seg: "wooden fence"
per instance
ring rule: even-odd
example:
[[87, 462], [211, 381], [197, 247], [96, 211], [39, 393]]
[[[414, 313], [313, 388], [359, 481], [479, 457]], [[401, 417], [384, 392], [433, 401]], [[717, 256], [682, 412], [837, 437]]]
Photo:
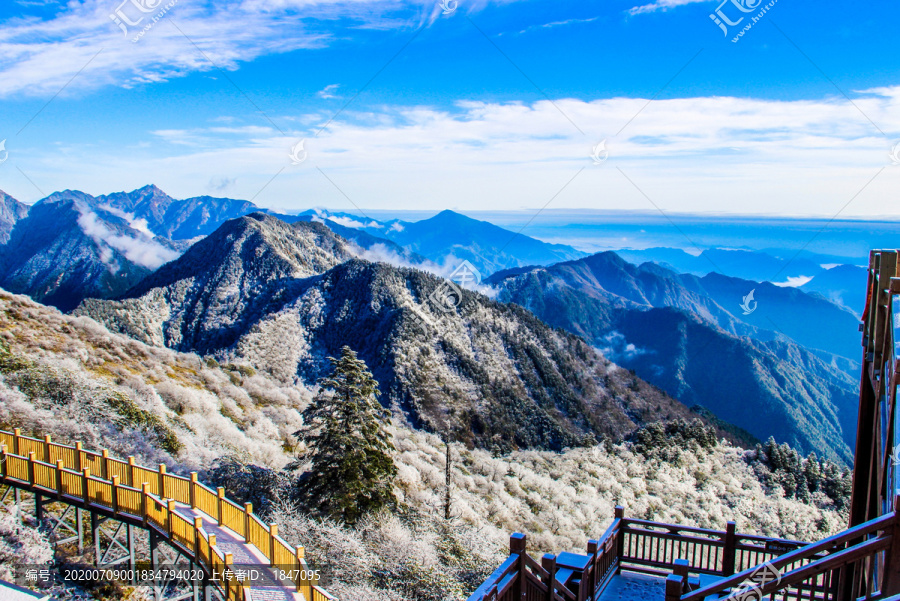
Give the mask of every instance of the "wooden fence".
[[265, 524], [254, 514], [250, 502], [241, 507], [225, 497], [223, 487], [214, 491], [198, 482], [195, 471], [187, 478], [168, 473], [164, 463], [153, 469], [136, 465], [133, 456], [124, 461], [110, 456], [106, 449], [99, 453], [83, 450], [81, 443], [70, 446], [54, 443], [49, 435], [42, 440], [23, 436], [18, 428], [11, 432], [0, 430], [0, 482], [87, 509], [107, 514], [127, 523], [153, 529], [204, 568], [227, 599], [245, 600], [245, 585], [224, 576], [232, 567], [231, 553], [222, 553], [216, 546], [215, 535], [204, 531], [201, 517], [190, 521], [175, 510], [178, 503], [208, 514], [221, 526], [229, 528], [261, 551], [272, 566], [294, 575], [293, 584], [309, 601], [325, 601], [334, 599], [313, 581], [302, 547], [292, 547], [279, 536], [277, 524]]
[[[764, 596], [746, 596], [748, 589], [740, 586], [758, 574], [761, 566], [774, 567], [780, 574], [778, 583], [768, 582], [761, 592], [772, 600], [803, 599], [829, 601], [856, 599], [883, 599], [882, 593], [894, 594], [900, 586], [900, 520], [896, 512], [812, 545], [803, 542], [735, 533], [735, 523], [729, 522], [725, 532], [625, 518], [623, 507], [616, 507], [614, 521], [600, 539], [588, 541], [585, 555], [565, 554], [545, 554], [539, 563], [527, 555], [525, 535], [512, 534], [509, 558], [469, 597], [469, 601], [584, 601], [597, 598], [615, 575], [624, 570], [666, 578], [666, 601], [701, 601], [711, 595], [717, 598], [762, 600]], [[720, 577], [715, 584], [700, 589], [698, 574]], [[852, 590], [857, 596], [839, 594], [839, 590]]]

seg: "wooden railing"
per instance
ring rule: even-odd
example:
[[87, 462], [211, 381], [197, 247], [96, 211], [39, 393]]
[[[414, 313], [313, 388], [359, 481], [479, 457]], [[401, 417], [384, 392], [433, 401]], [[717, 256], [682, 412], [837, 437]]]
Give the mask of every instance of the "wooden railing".
[[900, 497], [897, 497], [894, 512], [823, 540], [770, 559], [762, 566], [755, 566], [706, 586], [692, 591], [685, 579], [668, 578], [666, 599], [679, 599], [683, 601], [701, 601], [710, 597], [728, 599], [801, 599], [831, 601], [882, 599], [900, 592]]
[[[667, 601], [700, 601], [714, 594], [733, 599], [764, 599], [760, 596], [746, 596], [747, 588], [742, 588], [763, 566], [780, 571], [779, 581], [761, 589], [768, 599], [850, 600], [850, 596], [837, 595], [839, 587], [857, 594], [851, 599], [883, 599], [877, 595], [899, 592], [891, 587], [900, 587], [900, 519], [893, 513], [815, 544], [797, 541], [736, 533], [734, 522], [729, 522], [725, 532], [625, 518], [623, 507], [616, 507], [614, 521], [600, 539], [588, 542], [585, 555], [565, 554], [543, 556], [540, 565], [526, 553], [526, 537], [521, 534], [512, 534], [509, 558], [469, 597], [469, 601], [582, 601], [598, 598], [615, 574], [623, 570], [667, 578]], [[719, 581], [700, 589], [699, 575], [718, 576]]]
[[23, 436], [18, 428], [11, 432], [0, 430], [0, 483], [54, 498], [60, 501], [109, 514], [119, 520], [153, 529], [202, 566], [227, 599], [244, 599], [244, 585], [222, 577], [233, 565], [230, 553], [223, 553], [217, 548], [215, 535], [204, 531], [201, 517], [190, 521], [178, 513], [175, 504], [182, 504], [211, 516], [221, 526], [229, 528], [261, 551], [272, 566], [294, 575], [294, 586], [310, 601], [325, 601], [334, 599], [313, 580], [302, 547], [292, 547], [279, 536], [277, 524], [265, 524], [254, 514], [250, 503], [240, 507], [225, 497], [223, 487], [214, 491], [198, 482], [196, 471], [187, 478], [167, 473], [164, 463], [153, 469], [136, 465], [133, 456], [124, 461], [109, 456], [107, 449], [97, 453], [84, 450], [79, 442], [74, 447], [54, 443], [49, 435], [42, 440]]

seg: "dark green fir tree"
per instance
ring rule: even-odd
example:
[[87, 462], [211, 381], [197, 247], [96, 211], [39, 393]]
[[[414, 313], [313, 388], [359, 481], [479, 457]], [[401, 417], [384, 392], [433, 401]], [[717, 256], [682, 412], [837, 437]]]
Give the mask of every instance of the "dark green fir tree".
[[348, 346], [343, 346], [340, 358], [328, 357], [334, 368], [333, 373], [319, 381], [320, 389], [310, 406], [303, 413], [305, 427], [298, 433], [306, 443], [311, 454], [311, 469], [305, 480], [305, 488], [309, 499], [325, 514], [348, 523], [355, 523], [363, 514], [395, 503], [393, 483], [397, 470], [392, 457], [393, 445], [388, 430], [390, 412], [383, 408], [377, 400], [378, 391], [377, 384], [364, 361]]

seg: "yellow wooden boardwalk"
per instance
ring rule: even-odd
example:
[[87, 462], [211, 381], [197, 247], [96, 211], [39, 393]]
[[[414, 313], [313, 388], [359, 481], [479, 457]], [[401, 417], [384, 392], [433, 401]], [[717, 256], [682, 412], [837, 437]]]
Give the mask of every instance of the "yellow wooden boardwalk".
[[[165, 465], [149, 468], [136, 465], [133, 457], [123, 460], [111, 457], [106, 449], [98, 453], [84, 450], [79, 442], [72, 446], [54, 443], [48, 435], [42, 440], [23, 436], [17, 428], [14, 432], [0, 431], [0, 483], [36, 494], [132, 525], [150, 529], [204, 570], [213, 585], [226, 600], [251, 601], [326, 601], [335, 599], [318, 586], [305, 559], [302, 547], [292, 547], [278, 536], [277, 525], [264, 523], [254, 514], [249, 503], [242, 508], [225, 497], [223, 488], [212, 490], [198, 482], [196, 472], [187, 478], [167, 473]], [[240, 580], [237, 576], [250, 572], [251, 568], [259, 578]]]

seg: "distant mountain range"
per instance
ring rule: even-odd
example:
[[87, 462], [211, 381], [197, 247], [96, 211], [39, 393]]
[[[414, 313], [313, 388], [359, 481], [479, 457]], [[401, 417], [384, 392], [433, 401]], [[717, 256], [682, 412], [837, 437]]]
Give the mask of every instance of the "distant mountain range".
[[10, 291], [24, 294], [67, 311], [86, 298], [113, 298], [123, 293], [160, 265], [177, 257], [190, 243], [213, 232], [227, 220], [257, 212], [275, 215], [287, 222], [318, 220], [368, 252], [367, 258], [449, 271], [462, 260], [468, 260], [486, 275], [503, 268], [531, 264], [547, 264], [584, 255], [571, 247], [548, 244], [448, 211], [418, 223], [357, 221], [350, 215], [312, 210], [300, 215], [281, 215], [261, 208], [248, 201], [203, 196], [181, 200], [174, 199], [155, 186], [151, 185], [133, 191], [96, 196], [70, 190], [54, 193], [29, 208], [0, 191], [0, 285]]
[[424, 272], [353, 258], [350, 245], [319, 222], [286, 223], [271, 216], [256, 214], [227, 222], [179, 258], [156, 272], [118, 301], [86, 300], [74, 313], [91, 316], [114, 330], [153, 344], [225, 358], [236, 355], [283, 381], [298, 377], [311, 384], [328, 368], [326, 358], [348, 343], [371, 367], [383, 393], [382, 402], [416, 426], [450, 434], [478, 445], [502, 450], [520, 447], [559, 449], [604, 437], [621, 437], [641, 424], [661, 419], [696, 416], [682, 404], [612, 364], [576, 336], [553, 330], [525, 310], [464, 290], [459, 307], [450, 311], [431, 300], [446, 282]]
[[[686, 415], [686, 409], [639, 380], [643, 378], [688, 405], [700, 405], [761, 438], [771, 436], [846, 462], [853, 442], [859, 341], [856, 323], [867, 273], [854, 265], [834, 265], [845, 257], [713, 249], [695, 257], [675, 248], [620, 252], [636, 265], [611, 252], [589, 256], [567, 245], [549, 244], [448, 210], [418, 222], [380, 221], [316, 209], [297, 215], [277, 215], [240, 200], [205, 197], [176, 200], [152, 185], [133, 191], [96, 196], [70, 190], [55, 193], [29, 208], [0, 192], [0, 287], [70, 311], [93, 315], [114, 329], [153, 344], [218, 356], [239, 355], [284, 379], [299, 377], [311, 383], [321, 372], [327, 355], [350, 343], [374, 368], [390, 403], [414, 424], [463, 432], [480, 445], [519, 446], [561, 447], [585, 436], [615, 436], [664, 415]], [[482, 288], [502, 304], [466, 290], [464, 307], [446, 313], [429, 297], [446, 282], [422, 271], [444, 275], [465, 259], [487, 276]], [[737, 276], [733, 273], [788, 277], [815, 276], [798, 289]], [[631, 373], [609, 366], [590, 345], [638, 376], [631, 390]], [[548, 329], [540, 320], [586, 340]], [[710, 270], [718, 264], [729, 276]]]
[[497, 226], [486, 221], [477, 220], [449, 210], [445, 210], [430, 218], [414, 222], [395, 220], [382, 222], [347, 214], [317, 210], [304, 213], [303, 217], [327, 219], [345, 226], [352, 224], [354, 230], [388, 240], [439, 265], [458, 264], [465, 260], [478, 269], [484, 278], [500, 270], [531, 265], [546, 265], [582, 257], [588, 254], [566, 245], [548, 243]]
[[[610, 358], [690, 405], [699, 403], [727, 421], [738, 424], [762, 439], [772, 435], [805, 450], [849, 462], [855, 431], [856, 395], [852, 355], [858, 344], [855, 318], [848, 312], [822, 299], [793, 290], [711, 274], [704, 277], [677, 274], [652, 263], [636, 266], [611, 252], [550, 266], [499, 272], [486, 281], [500, 290], [498, 300], [520, 304], [551, 325], [583, 336]], [[740, 308], [742, 297], [754, 287], [759, 289], [757, 310], [747, 317]], [[764, 326], [770, 317], [777, 317], [788, 337]], [[828, 329], [807, 326], [828, 323]]]
[[681, 249], [660, 247], [641, 250], [624, 249], [615, 251], [626, 260], [636, 264], [647, 262], [654, 262], [676, 272], [703, 276], [715, 272], [732, 277], [761, 282], [786, 283], [793, 279], [800, 285], [804, 280], [826, 271], [828, 267], [841, 264], [853, 264], [858, 258], [818, 254], [809, 252], [791, 253], [778, 249], [756, 251], [716, 248], [703, 250], [699, 255], [693, 255]]

